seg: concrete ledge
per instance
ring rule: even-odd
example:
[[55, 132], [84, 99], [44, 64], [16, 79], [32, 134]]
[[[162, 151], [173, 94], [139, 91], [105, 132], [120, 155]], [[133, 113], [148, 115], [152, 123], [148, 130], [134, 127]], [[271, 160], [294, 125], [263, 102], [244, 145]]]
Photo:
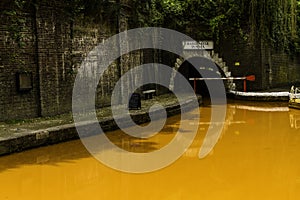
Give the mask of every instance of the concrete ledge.
[[[29, 149], [63, 142], [76, 139], [79, 139], [79, 137], [74, 124], [67, 124], [65, 125], [57, 126], [49, 128], [32, 131], [20, 134], [20, 136], [15, 136], [0, 138], [0, 155], [4, 155], [22, 151]], [[112, 117], [102, 119], [98, 122], [103, 130], [104, 131], [111, 131], [115, 130], [119, 128], [116, 123]], [[132, 120], [138, 124], [142, 124], [150, 121], [149, 112], [140, 112], [138, 113], [131, 114]], [[173, 105], [164, 106], [168, 117], [182, 113], [181, 112], [181, 108], [179, 104], [171, 104]], [[87, 137], [97, 133], [91, 129], [91, 124], [96, 122], [86, 122], [81, 124], [79, 128], [86, 129]], [[184, 104], [184, 110], [190, 109], [194, 106], [194, 102], [187, 100]], [[202, 101], [201, 97], [198, 97], [198, 103], [200, 104]]]
[[289, 100], [289, 92], [245, 92], [233, 91], [229, 91], [228, 93], [228, 97], [240, 100], [253, 101], [281, 101], [288, 102]]

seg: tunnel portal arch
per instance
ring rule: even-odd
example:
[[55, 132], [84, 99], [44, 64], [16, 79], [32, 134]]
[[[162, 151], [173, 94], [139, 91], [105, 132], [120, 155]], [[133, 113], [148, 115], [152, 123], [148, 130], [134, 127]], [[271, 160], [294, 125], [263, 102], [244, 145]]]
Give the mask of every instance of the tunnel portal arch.
[[[176, 60], [174, 69], [183, 75], [190, 83], [193, 88], [194, 86], [194, 81], [188, 80], [191, 78], [203, 78], [203, 74], [207, 78], [230, 78], [227, 80], [223, 80], [224, 86], [226, 91], [235, 90], [236, 87], [235, 84], [231, 78], [231, 72], [229, 72], [225, 62], [224, 63], [221, 57], [220, 59], [217, 53], [216, 55], [213, 51], [209, 52], [205, 51], [204, 50], [203, 55], [199, 55], [198, 51], [196, 56], [192, 52], [188, 52], [188, 55], [186, 55], [185, 60], [182, 58], [177, 58]], [[196, 81], [196, 90], [195, 92], [204, 96], [209, 96], [208, 88], [205, 81]], [[171, 76], [170, 88], [180, 87], [180, 85], [176, 85], [173, 80], [175, 78]]]
[[[183, 62], [180, 66], [177, 71], [183, 75], [189, 82], [192, 87], [194, 87], [195, 91], [197, 94], [201, 94], [203, 96], [209, 96], [209, 94], [207, 86], [205, 81], [203, 80], [198, 81], [194, 82], [193, 80], [188, 80], [191, 78], [221, 78], [227, 77], [225, 73], [219, 65], [214, 62], [212, 63], [215, 64], [215, 67], [209, 66], [202, 64], [195, 66], [194, 63], [203, 63], [201, 59], [204, 59], [200, 57], [193, 57], [183, 61]], [[227, 83], [227, 81], [223, 81], [225, 86]], [[181, 87], [177, 85], [176, 84], [175, 82], [175, 87]]]

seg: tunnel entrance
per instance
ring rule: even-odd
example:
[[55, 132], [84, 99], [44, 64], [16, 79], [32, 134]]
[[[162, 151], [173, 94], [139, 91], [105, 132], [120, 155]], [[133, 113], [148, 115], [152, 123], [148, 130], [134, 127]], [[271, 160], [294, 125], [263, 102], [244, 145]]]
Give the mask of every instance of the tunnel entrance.
[[[202, 74], [201, 76], [198, 70], [194, 68], [192, 64], [187, 61], [185, 61], [181, 66], [178, 71], [189, 81], [190, 85], [194, 88], [194, 81], [188, 79], [191, 78], [203, 78]], [[196, 94], [199, 94], [203, 96], [209, 97], [209, 93], [208, 88], [205, 82], [206, 81], [196, 81]]]
[[[202, 80], [198, 80], [195, 82], [192, 80], [188, 80], [191, 78], [215, 78], [226, 77], [225, 74], [221, 68], [215, 63], [214, 62], [202, 57], [193, 57], [183, 62], [181, 66], [179, 67], [178, 72], [182, 74], [189, 82], [192, 87], [196, 86], [196, 94], [200, 94], [203, 98], [208, 99], [210, 99], [210, 96], [206, 81]], [[211, 82], [216, 81], [220, 81], [218, 80], [206, 80]]]

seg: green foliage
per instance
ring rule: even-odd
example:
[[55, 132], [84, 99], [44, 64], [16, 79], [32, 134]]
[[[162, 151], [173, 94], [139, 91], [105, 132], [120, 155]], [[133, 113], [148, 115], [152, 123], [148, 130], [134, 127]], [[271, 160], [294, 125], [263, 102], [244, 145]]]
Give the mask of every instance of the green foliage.
[[176, 27], [180, 27], [184, 21], [180, 20], [185, 10], [184, 5], [182, 0], [144, 0], [146, 1], [133, 0], [132, 5], [135, 9], [135, 10], [133, 18], [133, 23], [141, 27], [148, 26], [159, 26], [172, 28], [176, 29]]
[[213, 38], [217, 43], [222, 38], [226, 40], [229, 38], [247, 41], [254, 45], [262, 41], [269, 43], [274, 48], [288, 52], [299, 51], [299, 45], [300, 31], [298, 27], [300, 23], [300, 0], [266, 0], [262, 1], [258, 0], [170, 0], [147, 0], [143, 1], [137, 0], [133, 0], [133, 7], [135, 8], [136, 18], [135, 24], [138, 26], [160, 26], [177, 30], [187, 33], [196, 39], [200, 39]]
[[251, 14], [250, 21], [250, 26], [251, 28], [250, 37], [253, 44], [257, 39], [261, 39], [269, 43], [275, 49], [293, 53], [296, 49], [295, 46], [297, 42], [297, 7], [299, 7], [299, 0], [287, 0], [283, 1], [279, 0], [265, 0], [263, 4], [260, 0], [251, 0], [250, 9]]
[[14, 0], [12, 3], [11, 9], [4, 10], [3, 13], [6, 17], [8, 20], [8, 24], [6, 28], [6, 30], [8, 30], [10, 38], [14, 41], [16, 42], [16, 43], [20, 48], [24, 46], [25, 45], [24, 40], [24, 32], [28, 31], [27, 30], [26, 22], [26, 18], [20, 15], [21, 12], [24, 8], [27, 3], [25, 0]]
[[[254, 45], [261, 41], [267, 42], [279, 50], [292, 51], [300, 52], [300, 29], [298, 28], [300, 24], [300, 0], [194, 0], [132, 0], [126, 1], [127, 6], [122, 4], [123, 0], [63, 0], [67, 11], [66, 13], [71, 21], [84, 17], [86, 21], [90, 21], [114, 24], [120, 14], [120, 10], [125, 9], [130, 12], [130, 27], [144, 27], [155, 26], [164, 27], [177, 30], [185, 33], [196, 39], [214, 39], [217, 43], [222, 39], [236, 39], [248, 41]], [[10, 36], [21, 48], [24, 44], [24, 32], [26, 32], [26, 20], [20, 14], [24, 7], [33, 2], [26, 0], [12, 0], [12, 9], [3, 11], [3, 14], [6, 15], [10, 22], [6, 30], [9, 30]]]
[[75, 21], [77, 19], [84, 19], [83, 21], [90, 23], [88, 22], [112, 23], [116, 20], [117, 16], [117, 13], [121, 5], [116, 2], [109, 0], [87, 0], [89, 1], [83, 0], [65, 0], [65, 7], [67, 11], [66, 13], [71, 21]]
[[236, 1], [232, 0], [223, 1], [225, 0], [162, 0], [144, 1], [134, 0], [134, 5], [136, 13], [136, 16], [139, 26], [160, 26], [170, 28], [184, 32], [196, 38], [210, 38], [214, 37], [217, 40], [226, 33], [233, 30], [238, 30], [237, 33], [242, 33], [241, 24], [243, 10], [240, 5], [244, 5], [241, 0]]
[[300, 0], [297, 0], [297, 4], [296, 15], [297, 16], [296, 23], [297, 27], [296, 28], [296, 37], [295, 42], [293, 47], [294, 47], [295, 52], [300, 53]]

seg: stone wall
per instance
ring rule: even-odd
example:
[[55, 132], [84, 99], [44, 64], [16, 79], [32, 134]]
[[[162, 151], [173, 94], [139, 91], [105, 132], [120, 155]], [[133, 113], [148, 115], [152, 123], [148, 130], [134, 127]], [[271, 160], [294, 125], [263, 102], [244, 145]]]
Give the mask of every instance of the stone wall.
[[[267, 44], [262, 41], [253, 46], [252, 47], [248, 41], [238, 41], [228, 38], [225, 40], [221, 41], [220, 45], [217, 46], [217, 52], [220, 52], [220, 56], [224, 59], [229, 67], [229, 71], [231, 71], [233, 77], [238, 77], [252, 75], [256, 75], [256, 80], [253, 82], [247, 81], [247, 90], [252, 91], [269, 89], [270, 88], [285, 86], [289, 86], [292, 84], [300, 82], [300, 59], [296, 56], [291, 56], [284, 52], [280, 52], [272, 48]], [[243, 90], [243, 81], [235, 81], [237, 86], [237, 90]], [[235, 66], [235, 62], [239, 62], [241, 66]]]
[[[254, 48], [250, 46], [247, 42], [243, 41], [236, 41], [228, 38], [227, 40], [223, 40], [220, 45], [216, 46], [216, 52], [219, 52], [219, 57], [222, 57], [228, 67], [230, 72], [231, 72], [233, 77], [242, 77], [250, 75], [256, 75], [256, 82], [247, 82], [247, 90], [256, 90], [262, 88], [261, 62], [261, 52], [256, 49], [260, 49], [259, 46]], [[243, 88], [243, 81], [239, 80], [236, 80], [236, 89], [242, 92]], [[241, 65], [237, 66], [234, 64], [238, 61]]]
[[36, 11], [35, 22], [37, 45], [37, 53], [38, 61], [36, 64], [39, 69], [40, 95], [41, 107], [41, 116], [48, 116], [69, 111], [71, 104], [70, 105], [71, 88], [73, 77], [68, 73], [72, 71], [69, 61], [72, 53], [71, 44], [72, 44], [70, 31], [71, 31], [70, 23], [64, 11], [63, 5], [58, 2], [48, 1], [50, 2], [44, 2], [37, 7]]
[[[15, 18], [22, 19], [21, 24], [16, 24], [21, 27], [22, 35], [21, 41], [22, 45], [13, 37], [10, 25], [14, 24], [9, 12], [2, 12], [1, 17], [2, 21], [0, 25], [0, 53], [1, 57], [0, 64], [0, 121], [5, 120], [30, 118], [44, 116], [51, 116], [71, 111], [73, 86], [77, 71], [80, 66], [80, 64], [90, 51], [100, 43], [107, 38], [122, 30], [118, 30], [115, 22], [111, 20], [101, 21], [94, 21], [87, 19], [83, 16], [76, 16], [75, 20], [71, 19], [63, 1], [53, 0], [55, 1], [39, 1], [35, 4], [29, 4], [19, 9]], [[133, 66], [139, 65], [142, 59], [140, 52], [135, 52], [128, 56], [125, 63], [122, 59], [120, 63], [117, 61], [111, 65], [109, 69], [105, 72], [98, 85], [96, 104], [97, 107], [105, 106], [110, 104], [110, 96], [114, 86], [120, 75], [126, 72]], [[32, 89], [22, 92], [17, 91], [17, 83], [16, 74], [20, 72], [26, 72], [32, 76]], [[8, 0], [4, 0], [0, 5], [0, 9], [4, 11], [12, 11], [12, 6]], [[124, 11], [122, 17], [122, 29], [126, 30], [129, 27], [126, 25], [128, 16]]]
[[278, 53], [278, 52], [272, 54], [271, 65], [271, 85], [274, 87], [286, 86], [288, 84], [289, 86], [293, 84], [299, 84], [300, 82], [300, 61], [299, 57], [293, 56], [294, 57], [286, 55], [288, 54], [282, 53]]
[[[29, 9], [16, 14], [20, 18], [24, 21], [15, 21], [13, 14], [9, 13], [10, 9], [6, 7], [11, 4], [6, 1], [2, 1], [0, 5], [1, 14], [0, 33], [0, 120], [5, 119], [9, 119], [33, 117], [37, 117], [39, 114], [39, 110], [38, 83], [35, 50], [35, 43], [34, 32], [32, 28], [33, 21], [32, 14]], [[32, 89], [28, 91], [19, 92], [17, 88], [17, 72], [21, 72], [28, 73], [32, 78]], [[15, 34], [8, 30], [15, 30]], [[18, 39], [21, 34], [22, 38]]]

